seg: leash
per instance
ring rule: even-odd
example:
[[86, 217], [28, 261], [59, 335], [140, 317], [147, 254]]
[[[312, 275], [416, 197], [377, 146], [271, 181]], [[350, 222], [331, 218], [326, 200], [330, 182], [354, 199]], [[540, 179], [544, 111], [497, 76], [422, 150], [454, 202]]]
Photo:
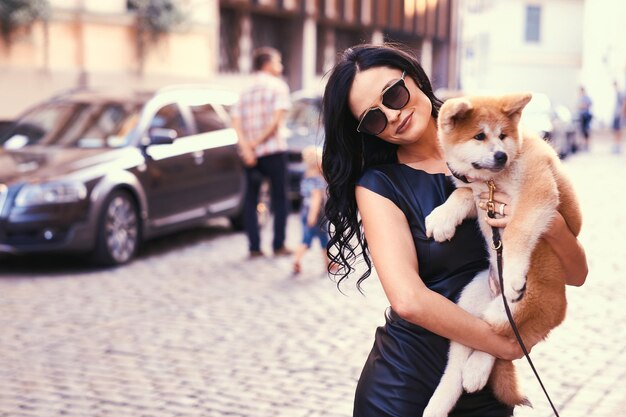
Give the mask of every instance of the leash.
[[[560, 417], [557, 410], [550, 397], [531, 359], [528, 351], [522, 339], [516, 324], [515, 323], [507, 301], [503, 291], [504, 283], [502, 271], [503, 259], [502, 253], [503, 247], [499, 229], [492, 226], [493, 249], [497, 252], [497, 267], [499, 279], [500, 289], [505, 309], [507, 316], [517, 340], [527, 360], [539, 383], [555, 415]], [[489, 218], [495, 218], [495, 212], [494, 194], [496, 187], [492, 179], [488, 181], [489, 191], [489, 199], [486, 204]]]

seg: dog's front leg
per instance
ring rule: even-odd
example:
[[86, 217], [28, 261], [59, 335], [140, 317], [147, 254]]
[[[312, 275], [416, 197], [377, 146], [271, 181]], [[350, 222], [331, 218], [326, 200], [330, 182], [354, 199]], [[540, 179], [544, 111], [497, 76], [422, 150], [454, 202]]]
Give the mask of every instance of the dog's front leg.
[[473, 193], [471, 189], [466, 187], [460, 187], [453, 192], [443, 204], [433, 210], [425, 219], [426, 233], [427, 237], [433, 237], [435, 241], [442, 242], [450, 239], [454, 236], [457, 226], [466, 218], [476, 214], [476, 208]]
[[473, 351], [472, 349], [456, 342], [450, 342], [448, 363], [444, 373], [423, 414], [423, 417], [447, 417], [463, 393], [462, 374], [464, 366], [468, 358]]
[[[463, 390], [463, 382], [462, 377], [464, 368], [467, 360], [474, 350], [459, 343], [451, 341], [449, 350], [448, 361], [443, 375], [424, 412], [422, 417], [446, 417], [453, 408], [462, 394]], [[464, 289], [459, 298], [458, 303], [459, 306], [474, 316], [480, 316], [491, 298], [489, 291], [489, 270], [479, 273]]]

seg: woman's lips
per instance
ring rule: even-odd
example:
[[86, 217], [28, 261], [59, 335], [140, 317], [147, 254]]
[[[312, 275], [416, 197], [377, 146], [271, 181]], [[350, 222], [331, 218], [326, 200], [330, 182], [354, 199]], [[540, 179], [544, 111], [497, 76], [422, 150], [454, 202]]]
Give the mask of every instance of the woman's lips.
[[396, 131], [396, 134], [402, 133], [408, 125], [410, 123], [413, 113], [412, 111], [401, 123], [398, 127]]

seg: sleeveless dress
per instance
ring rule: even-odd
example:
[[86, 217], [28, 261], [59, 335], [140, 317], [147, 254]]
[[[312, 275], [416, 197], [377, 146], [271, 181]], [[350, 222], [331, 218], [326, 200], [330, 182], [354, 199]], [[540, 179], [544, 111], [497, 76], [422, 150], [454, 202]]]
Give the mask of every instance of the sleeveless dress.
[[[432, 174], [401, 164], [390, 164], [368, 169], [359, 180], [358, 184], [390, 200], [400, 208], [407, 218], [415, 245], [419, 262], [419, 273], [426, 286], [453, 301], [457, 300], [464, 286], [470, 282], [477, 273], [488, 268], [488, 253], [476, 219], [465, 220], [457, 229], [452, 241], [440, 243], [426, 237], [424, 219], [434, 208], [442, 204], [455, 189], [452, 179], [444, 174]], [[354, 417], [421, 417], [424, 409], [437, 386], [446, 366], [449, 340], [402, 319], [390, 308], [385, 312], [386, 323], [376, 331], [374, 344], [360, 376], [355, 396]], [[479, 392], [471, 394], [463, 393], [450, 417], [508, 417], [513, 415], [513, 409], [497, 401], [488, 387]]]

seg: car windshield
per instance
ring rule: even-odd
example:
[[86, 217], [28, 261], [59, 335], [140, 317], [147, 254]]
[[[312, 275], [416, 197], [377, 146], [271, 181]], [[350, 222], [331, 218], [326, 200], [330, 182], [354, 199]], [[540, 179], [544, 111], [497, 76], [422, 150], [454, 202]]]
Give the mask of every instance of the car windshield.
[[25, 147], [38, 145], [49, 146], [88, 148], [121, 147], [128, 144], [129, 134], [135, 127], [139, 118], [141, 107], [140, 103], [127, 103], [108, 101], [101, 102], [52, 102], [31, 111], [6, 130], [0, 136], [0, 144], [6, 149], [19, 149]]

